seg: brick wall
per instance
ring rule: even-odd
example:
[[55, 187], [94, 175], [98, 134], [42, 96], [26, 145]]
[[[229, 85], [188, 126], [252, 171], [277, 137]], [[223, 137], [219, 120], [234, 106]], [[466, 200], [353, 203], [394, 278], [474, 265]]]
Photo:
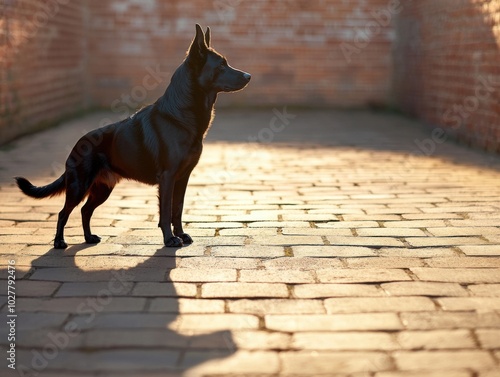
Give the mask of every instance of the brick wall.
[[86, 101], [85, 78], [85, 34], [83, 6], [81, 2], [62, 0], [37, 1], [33, 0], [4, 0], [0, 7], [0, 142], [8, 140], [75, 111], [85, 106]]
[[212, 27], [213, 47], [228, 56], [231, 64], [253, 74], [250, 86], [238, 95], [221, 94], [218, 105], [291, 105], [353, 107], [394, 105], [448, 131], [471, 144], [499, 151], [500, 137], [498, 92], [499, 86], [500, 3], [496, 0], [169, 0], [4, 0], [0, 9], [0, 143], [81, 108], [95, 106], [109, 109], [124, 116], [143, 104], [151, 102], [163, 93], [173, 71], [180, 63], [193, 36], [195, 22]]
[[500, 153], [500, 2], [496, 0], [420, 0], [405, 2], [398, 18], [396, 28], [397, 39], [394, 51], [394, 89], [395, 101], [404, 111], [415, 115], [438, 128], [420, 148], [422, 152], [429, 154], [446, 138], [441, 129], [467, 143], [486, 149]]
[[[375, 20], [372, 13], [386, 8], [389, 0], [329, 0], [189, 0], [155, 1], [121, 0], [107, 1], [89, 0], [90, 43], [89, 64], [92, 79], [91, 96], [97, 104], [108, 107], [112, 103], [120, 109], [125, 102], [134, 103], [146, 96], [146, 100], [154, 99], [164, 91], [169, 77], [150, 91], [145, 90], [143, 81], [149, 74], [147, 69], [157, 69], [170, 75], [182, 60], [193, 36], [195, 22], [212, 28], [213, 47], [227, 56], [231, 65], [252, 73], [252, 84], [239, 95], [221, 95], [218, 100], [224, 104], [265, 105], [270, 103], [349, 106], [364, 106], [368, 104], [388, 104], [392, 68], [391, 51], [393, 35], [390, 23], [380, 24], [372, 35], [366, 35], [366, 23]], [[363, 43], [361, 49], [356, 44], [360, 37]]]

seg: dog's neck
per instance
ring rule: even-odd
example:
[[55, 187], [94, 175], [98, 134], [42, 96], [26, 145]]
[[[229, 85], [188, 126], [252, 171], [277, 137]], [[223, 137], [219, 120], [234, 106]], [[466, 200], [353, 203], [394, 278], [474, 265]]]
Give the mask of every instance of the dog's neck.
[[[177, 68], [172, 77], [170, 83], [162, 97], [160, 97], [156, 103], [161, 113], [173, 119], [180, 125], [184, 126], [187, 130], [198, 138], [203, 138], [206, 134], [211, 124], [214, 114], [214, 107], [217, 97], [217, 93], [207, 93], [202, 90], [196, 82], [185, 61]], [[196, 125], [194, 129], [192, 125]]]

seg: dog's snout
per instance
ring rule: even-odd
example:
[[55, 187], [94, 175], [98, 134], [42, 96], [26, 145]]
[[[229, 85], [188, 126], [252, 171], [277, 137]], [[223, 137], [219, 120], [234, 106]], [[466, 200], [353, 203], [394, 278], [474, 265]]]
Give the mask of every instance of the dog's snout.
[[244, 77], [247, 81], [250, 81], [251, 77], [251, 74], [245, 72], [243, 75]]

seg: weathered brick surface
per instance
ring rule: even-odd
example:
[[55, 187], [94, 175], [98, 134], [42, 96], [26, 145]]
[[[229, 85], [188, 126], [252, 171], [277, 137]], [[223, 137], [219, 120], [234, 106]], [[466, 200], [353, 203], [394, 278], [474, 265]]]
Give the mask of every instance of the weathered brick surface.
[[[498, 152], [500, 147], [500, 139], [498, 135], [500, 121], [497, 102], [499, 74], [496, 68], [500, 55], [495, 43], [498, 39], [498, 4], [493, 2], [464, 2], [456, 9], [457, 3], [453, 0], [442, 0], [422, 3], [417, 1], [405, 4], [395, 25], [399, 38], [395, 46], [395, 55], [398, 63], [395, 68], [395, 93], [398, 102], [402, 108], [424, 119], [431, 124], [439, 128], [432, 137], [430, 129], [426, 138], [418, 139], [422, 149], [417, 152], [422, 156], [434, 146], [440, 145], [443, 129], [467, 143]], [[457, 48], [456, 42], [457, 33], [460, 33], [460, 44], [464, 46], [481, 41], [481, 46], [473, 52], [465, 48]], [[463, 22], [467, 22], [467, 30], [462, 29]]]
[[[196, 243], [180, 249], [162, 248], [157, 211], [157, 189], [132, 182], [118, 184], [109, 201], [96, 211], [92, 229], [104, 237], [99, 245], [80, 244], [83, 240], [78, 210], [70, 217], [67, 250], [53, 250], [51, 244], [62, 197], [39, 201], [22, 196], [10, 181], [13, 175], [26, 174], [38, 185], [54, 179], [53, 161], [64, 161], [67, 149], [82, 132], [100, 121], [102, 113], [19, 141], [11, 148], [0, 151], [0, 215], [16, 220], [0, 220], [0, 281], [5, 289], [8, 260], [17, 261], [18, 361], [28, 366], [35, 352], [68, 338], [68, 343], [48, 365], [40, 377], [111, 377], [208, 376], [229, 377], [237, 375], [262, 376], [332, 375], [336, 377], [494, 377], [499, 367], [499, 240], [495, 230], [500, 229], [499, 159], [444, 143], [439, 155], [416, 159], [410, 153], [415, 141], [423, 134], [400, 117], [351, 112], [293, 110], [297, 115], [283, 131], [272, 136], [282, 144], [245, 142], [247, 135], [258, 135], [274, 116], [272, 109], [232, 112], [220, 111], [206, 142], [204, 154], [190, 181], [185, 204], [187, 228]], [[5, 292], [0, 295], [0, 310], [5, 313], [9, 304]], [[7, 351], [6, 333], [0, 330], [0, 351]]]

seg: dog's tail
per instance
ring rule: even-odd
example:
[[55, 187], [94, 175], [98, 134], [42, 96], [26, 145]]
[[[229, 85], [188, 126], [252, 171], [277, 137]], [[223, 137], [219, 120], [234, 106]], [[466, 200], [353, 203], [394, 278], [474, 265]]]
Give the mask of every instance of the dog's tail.
[[65, 187], [65, 174], [62, 174], [57, 180], [45, 186], [39, 187], [32, 185], [30, 181], [22, 177], [15, 177], [18, 186], [23, 193], [31, 197], [39, 199], [47, 197], [51, 197], [60, 194], [64, 191]]

